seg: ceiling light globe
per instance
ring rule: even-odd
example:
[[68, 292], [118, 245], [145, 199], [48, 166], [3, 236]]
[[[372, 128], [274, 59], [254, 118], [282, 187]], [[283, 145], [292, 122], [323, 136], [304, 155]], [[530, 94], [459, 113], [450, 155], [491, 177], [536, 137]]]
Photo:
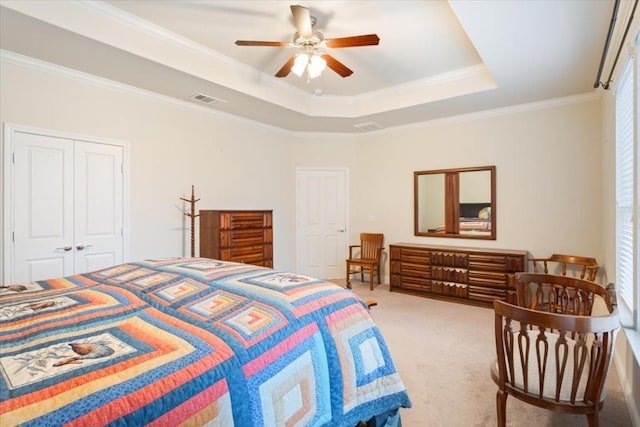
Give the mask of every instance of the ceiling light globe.
[[307, 54], [297, 54], [294, 60], [294, 64], [291, 69], [296, 75], [300, 77], [304, 72], [306, 68], [309, 63], [309, 58]]
[[317, 55], [313, 55], [310, 59], [309, 64], [309, 77], [312, 78], [318, 77], [326, 67], [326, 61], [322, 57]]

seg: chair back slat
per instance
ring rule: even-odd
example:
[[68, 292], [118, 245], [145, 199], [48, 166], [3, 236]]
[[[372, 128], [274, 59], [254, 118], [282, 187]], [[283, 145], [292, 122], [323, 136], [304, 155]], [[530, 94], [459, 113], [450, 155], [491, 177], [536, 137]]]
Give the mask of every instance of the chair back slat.
[[[592, 281], [596, 279], [599, 268], [596, 258], [573, 255], [553, 254], [547, 258], [528, 258], [532, 264], [534, 273], [557, 274], [565, 276], [572, 270], [581, 279]], [[550, 271], [551, 267], [555, 267], [555, 271]]]
[[360, 237], [361, 241], [361, 259], [372, 260], [379, 260], [380, 255], [383, 241], [383, 234], [365, 233], [361, 233]]

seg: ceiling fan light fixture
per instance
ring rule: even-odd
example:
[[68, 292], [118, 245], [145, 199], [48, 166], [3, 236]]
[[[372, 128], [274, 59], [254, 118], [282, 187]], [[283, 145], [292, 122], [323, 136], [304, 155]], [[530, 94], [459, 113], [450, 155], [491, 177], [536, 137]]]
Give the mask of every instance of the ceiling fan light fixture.
[[303, 74], [309, 63], [309, 57], [307, 54], [303, 53], [304, 54], [299, 54], [295, 56], [294, 64], [290, 70], [300, 77]]
[[275, 77], [282, 78], [287, 76], [292, 70], [299, 78], [307, 71], [307, 83], [312, 79], [319, 76], [327, 66], [342, 77], [347, 77], [353, 74], [351, 70], [335, 58], [326, 53], [318, 54], [324, 48], [342, 48], [378, 45], [380, 40], [376, 34], [371, 34], [325, 39], [322, 33], [314, 30], [316, 18], [311, 16], [308, 8], [298, 5], [291, 5], [290, 7], [297, 32], [293, 35], [293, 43], [270, 41], [236, 40], [235, 44], [239, 46], [297, 47], [305, 52], [290, 57], [280, 69], [276, 72]]
[[309, 77], [313, 79], [314, 78], [319, 76], [326, 67], [326, 61], [320, 56], [315, 54], [310, 58], [308, 67]]

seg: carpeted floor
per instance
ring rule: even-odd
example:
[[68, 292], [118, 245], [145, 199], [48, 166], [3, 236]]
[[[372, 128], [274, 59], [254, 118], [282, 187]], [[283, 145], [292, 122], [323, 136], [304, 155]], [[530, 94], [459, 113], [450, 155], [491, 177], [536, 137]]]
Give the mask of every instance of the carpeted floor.
[[[493, 310], [389, 292], [389, 285], [379, 285], [370, 292], [368, 284], [352, 281], [353, 291], [364, 299], [375, 299], [379, 304], [372, 308], [372, 315], [382, 332], [413, 403], [413, 408], [400, 410], [404, 427], [417, 427], [496, 426], [495, 396], [496, 387], [490, 377], [489, 370], [490, 363], [495, 359], [495, 343], [493, 333]], [[515, 427], [568, 426], [587, 426], [586, 417], [553, 412], [537, 408], [510, 397], [507, 402], [507, 425]], [[604, 427], [626, 427], [632, 424], [615, 369], [611, 368], [607, 383], [607, 399], [600, 417], [600, 425]], [[345, 281], [333, 280], [343, 286]]]

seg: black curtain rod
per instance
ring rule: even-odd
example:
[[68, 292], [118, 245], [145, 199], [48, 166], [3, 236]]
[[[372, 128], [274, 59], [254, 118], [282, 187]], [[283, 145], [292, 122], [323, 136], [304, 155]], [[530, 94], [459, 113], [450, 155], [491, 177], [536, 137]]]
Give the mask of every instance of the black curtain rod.
[[[625, 42], [627, 35], [632, 23], [638, 2], [638, 0], [635, 0], [635, 2], [629, 19], [626, 28], [620, 45], [613, 64], [608, 78], [606, 82], [603, 86], [604, 89], [607, 90], [610, 88], [610, 82], [611, 84], [613, 74], [619, 57]], [[615, 0], [618, 1], [620, 0]]]
[[614, 7], [608, 33], [603, 51], [601, 58], [599, 69], [594, 84], [594, 88], [598, 88], [601, 83], [600, 79], [608, 51], [610, 42], [614, 31], [620, 0], [615, 0]]
[[607, 54], [609, 50], [609, 46], [617, 18], [618, 12], [618, 7], [620, 4], [620, 0], [617, 0], [613, 8], [613, 14], [611, 17], [611, 22], [609, 25], [609, 33], [602, 52], [602, 58], [600, 58], [600, 67], [598, 70], [598, 75], [594, 84], [593, 87], [597, 89], [601, 84], [603, 89], [609, 90], [611, 86], [611, 79], [618, 63], [618, 59], [620, 58], [620, 52], [621, 52], [632, 24], [635, 13], [638, 6], [638, 0], [635, 0], [631, 14], [623, 35], [614, 60], [606, 82], [601, 82], [600, 78], [602, 75], [602, 68], [604, 67], [604, 63], [607, 58]]

